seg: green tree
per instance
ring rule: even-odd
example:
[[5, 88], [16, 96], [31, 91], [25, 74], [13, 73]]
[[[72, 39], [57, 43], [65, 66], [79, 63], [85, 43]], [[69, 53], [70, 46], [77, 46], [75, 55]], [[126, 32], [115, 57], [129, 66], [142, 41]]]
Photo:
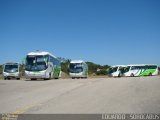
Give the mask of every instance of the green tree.
[[67, 73], [65, 74], [69, 74], [69, 68], [70, 60], [69, 59], [67, 60], [66, 61], [61, 63], [61, 68], [62, 72]]
[[88, 66], [89, 71], [89, 75], [95, 74], [98, 75], [106, 75], [107, 73], [107, 69], [111, 66], [106, 65], [102, 65], [96, 64], [92, 62], [86, 62]]
[[3, 70], [3, 65], [0, 65], [0, 74], [2, 74]]

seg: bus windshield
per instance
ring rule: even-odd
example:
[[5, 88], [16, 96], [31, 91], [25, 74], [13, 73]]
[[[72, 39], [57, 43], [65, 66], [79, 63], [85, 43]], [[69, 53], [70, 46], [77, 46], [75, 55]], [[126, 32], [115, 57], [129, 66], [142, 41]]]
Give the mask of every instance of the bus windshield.
[[109, 68], [109, 74], [116, 72], [118, 69], [118, 67], [113, 67]]
[[47, 68], [48, 56], [27, 56], [26, 61], [26, 70], [29, 71], [40, 71], [48, 69]]
[[18, 65], [5, 65], [4, 72], [11, 73], [18, 72]]
[[70, 66], [70, 72], [73, 73], [79, 73], [83, 71], [83, 68], [81, 63], [71, 63]]

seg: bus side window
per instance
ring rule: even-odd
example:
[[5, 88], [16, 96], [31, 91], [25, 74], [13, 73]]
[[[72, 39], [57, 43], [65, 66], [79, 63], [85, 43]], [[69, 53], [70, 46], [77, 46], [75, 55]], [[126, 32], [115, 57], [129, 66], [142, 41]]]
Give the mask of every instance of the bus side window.
[[131, 70], [135, 70], [137, 68], [134, 66], [132, 66]]
[[145, 69], [149, 69], [149, 65], [148, 67], [146, 64]]

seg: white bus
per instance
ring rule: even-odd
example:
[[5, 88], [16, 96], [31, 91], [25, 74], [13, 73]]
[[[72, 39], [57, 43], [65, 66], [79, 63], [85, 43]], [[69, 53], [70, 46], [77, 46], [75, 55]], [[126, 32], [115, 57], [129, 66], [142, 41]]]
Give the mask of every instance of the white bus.
[[54, 56], [50, 53], [48, 52], [43, 52], [37, 51], [35, 52], [31, 52], [27, 54], [25, 64], [25, 75], [27, 79], [35, 80], [38, 79], [51, 79], [53, 78], [58, 79], [61, 75], [61, 62]]
[[158, 75], [158, 66], [154, 64], [135, 64], [133, 65], [126, 65], [128, 66], [124, 69], [123, 74], [123, 76], [132, 76], [130, 77], [139, 76], [147, 76]]
[[114, 65], [116, 66], [111, 66], [108, 71], [108, 75], [111, 77], [121, 77], [123, 72], [123, 69], [127, 66], [125, 65]]
[[8, 79], [15, 78], [18, 80], [20, 80], [20, 72], [19, 68], [20, 70], [20, 65], [17, 63], [5, 63], [3, 66], [3, 74], [4, 80]]
[[74, 60], [70, 62], [69, 71], [70, 76], [72, 79], [77, 78], [87, 78], [88, 76], [88, 66], [84, 61], [80, 60]]

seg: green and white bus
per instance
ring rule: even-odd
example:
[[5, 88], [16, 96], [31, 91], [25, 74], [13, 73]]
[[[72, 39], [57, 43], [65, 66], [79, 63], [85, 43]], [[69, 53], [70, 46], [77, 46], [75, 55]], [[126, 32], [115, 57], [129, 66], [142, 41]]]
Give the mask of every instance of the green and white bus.
[[61, 75], [61, 62], [54, 56], [50, 53], [48, 52], [43, 52], [37, 51], [35, 52], [31, 52], [27, 54], [25, 64], [25, 75], [27, 79], [35, 80], [38, 79], [51, 79], [53, 78], [58, 79]]
[[127, 65], [127, 67], [125, 68], [123, 72], [123, 76], [132, 76], [130, 77], [139, 76], [153, 76], [158, 75], [158, 66], [154, 64], [135, 64], [133, 65]]
[[77, 78], [87, 78], [88, 76], [88, 66], [84, 61], [80, 60], [73, 60], [70, 62], [69, 71], [70, 76], [72, 79]]

